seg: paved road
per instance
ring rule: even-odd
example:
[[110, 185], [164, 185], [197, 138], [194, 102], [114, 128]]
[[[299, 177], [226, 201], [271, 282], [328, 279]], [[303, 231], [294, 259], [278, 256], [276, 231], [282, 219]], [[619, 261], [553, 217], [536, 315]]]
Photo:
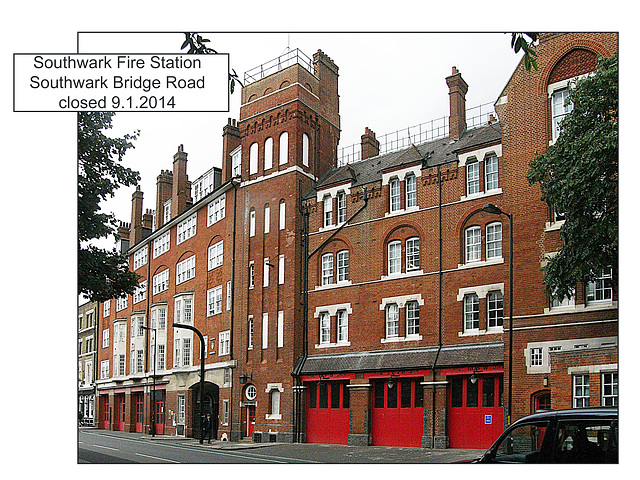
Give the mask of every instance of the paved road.
[[450, 463], [476, 458], [483, 452], [480, 450], [466, 450], [456, 449], [436, 450], [413, 448], [377, 447], [361, 447], [337, 445], [291, 444], [248, 444], [224, 442], [200, 445], [197, 440], [172, 437], [159, 436], [154, 439], [147, 435], [91, 429], [80, 429], [78, 436], [78, 463], [193, 463], [259, 463], [264, 464], [277, 463]]

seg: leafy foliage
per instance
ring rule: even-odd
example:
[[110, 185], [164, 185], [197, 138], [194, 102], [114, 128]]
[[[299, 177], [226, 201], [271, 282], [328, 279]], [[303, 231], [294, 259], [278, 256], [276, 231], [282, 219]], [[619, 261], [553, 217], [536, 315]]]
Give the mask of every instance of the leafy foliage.
[[594, 280], [601, 269], [611, 266], [615, 278], [618, 260], [618, 57], [614, 56], [606, 59], [599, 59], [596, 73], [580, 81], [570, 88], [569, 101], [573, 102], [573, 110], [563, 120], [559, 137], [545, 153], [536, 156], [530, 164], [530, 170], [527, 177], [530, 184], [540, 183], [543, 200], [554, 206], [557, 212], [565, 212], [566, 221], [559, 232], [564, 244], [558, 254], [549, 261], [546, 267], [544, 280], [548, 293], [554, 293], [560, 298], [569, 295], [576, 283]]
[[140, 133], [128, 134], [121, 138], [109, 138], [102, 131], [112, 128], [112, 118], [115, 113], [103, 112], [79, 112], [78, 117], [78, 293], [86, 295], [93, 301], [103, 301], [127, 293], [131, 293], [137, 284], [137, 275], [129, 271], [127, 257], [118, 253], [115, 249], [108, 251], [88, 244], [91, 240], [103, 238], [116, 233], [116, 220], [113, 214], [108, 214], [100, 211], [100, 202], [114, 195], [115, 190], [122, 186], [136, 185], [139, 179], [139, 173], [120, 164], [127, 150], [134, 147], [132, 143]]
[[[181, 47], [181, 51], [188, 47], [189, 47], [188, 54], [217, 54], [218, 52], [214, 49], [203, 44], [211, 42], [210, 40], [202, 38], [202, 36], [197, 33], [190, 32], [185, 34], [185, 39]], [[233, 95], [236, 81], [241, 87], [242, 85], [236, 72], [233, 68], [232, 71], [229, 75], [229, 85], [230, 93]]]
[[[531, 71], [532, 66], [536, 71], [538, 68], [536, 59], [538, 54], [535, 51], [535, 43], [538, 38], [538, 33], [512, 33], [511, 48], [517, 53], [522, 49], [524, 53], [524, 64], [527, 71]], [[529, 38], [528, 41], [525, 36]]]

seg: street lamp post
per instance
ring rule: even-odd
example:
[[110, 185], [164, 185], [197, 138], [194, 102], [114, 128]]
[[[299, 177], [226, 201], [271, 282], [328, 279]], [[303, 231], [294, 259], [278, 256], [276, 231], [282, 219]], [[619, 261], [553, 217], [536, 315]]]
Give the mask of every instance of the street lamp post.
[[508, 400], [507, 425], [511, 425], [512, 411], [512, 383], [513, 345], [513, 215], [505, 212], [498, 207], [490, 203], [484, 205], [482, 210], [488, 213], [507, 216], [509, 220], [509, 345], [508, 356], [509, 360], [508, 377]]
[[204, 407], [203, 403], [204, 399], [203, 392], [204, 394], [204, 372], [205, 370], [204, 365], [205, 359], [204, 355], [205, 349], [205, 343], [204, 338], [201, 332], [196, 328], [190, 325], [183, 324], [177, 323], [172, 323], [173, 328], [182, 328], [190, 330], [196, 333], [199, 337], [201, 346], [200, 351], [201, 355], [200, 364], [200, 387], [199, 391], [200, 411], [200, 438], [199, 443], [203, 445], [204, 431], [202, 426]]
[[152, 437], [155, 437], [156, 429], [156, 423], [155, 425], [156, 418], [156, 404], [155, 400], [156, 384], [156, 359], [157, 337], [157, 328], [153, 327], [142, 326], [143, 330], [154, 331], [154, 344], [153, 367], [153, 379], [152, 404], [151, 411], [152, 415], [151, 426], [151, 433]]

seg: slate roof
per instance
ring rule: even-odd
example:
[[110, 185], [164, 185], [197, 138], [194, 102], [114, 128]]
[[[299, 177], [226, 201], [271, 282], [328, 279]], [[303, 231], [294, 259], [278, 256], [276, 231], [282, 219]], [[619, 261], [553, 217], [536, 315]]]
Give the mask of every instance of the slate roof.
[[501, 125], [496, 122], [466, 131], [458, 141], [452, 142], [447, 138], [438, 139], [418, 145], [413, 145], [407, 148], [345, 165], [331, 170], [320, 179], [315, 187], [305, 193], [304, 198], [306, 199], [315, 197], [316, 191], [350, 181], [352, 187], [369, 184], [381, 180], [383, 172], [397, 169], [423, 161], [423, 168], [428, 168], [451, 162], [457, 159], [457, 154], [501, 141]]
[[[435, 359], [438, 346], [420, 348], [332, 354], [312, 355], [307, 358], [300, 372], [301, 375], [305, 375], [325, 373], [346, 373], [357, 372], [431, 368]], [[503, 363], [504, 354], [504, 344], [500, 342], [489, 343], [454, 345], [443, 346], [438, 358], [437, 367], [453, 367], [467, 365], [487, 365]]]

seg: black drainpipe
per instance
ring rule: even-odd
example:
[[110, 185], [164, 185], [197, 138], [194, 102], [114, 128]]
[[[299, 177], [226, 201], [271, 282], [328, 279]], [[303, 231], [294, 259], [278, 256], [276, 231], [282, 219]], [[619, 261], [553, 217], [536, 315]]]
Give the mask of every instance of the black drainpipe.
[[[230, 331], [234, 332], [234, 312], [235, 300], [234, 296], [235, 290], [235, 262], [236, 240], [237, 201], [237, 185], [234, 178], [231, 178], [231, 183], [234, 188], [234, 213], [233, 217], [232, 246], [232, 252], [235, 252], [232, 256], [231, 295], [230, 326]], [[230, 431], [230, 435], [233, 429], [233, 384], [234, 386], [233, 377], [231, 374], [230, 396], [229, 409]], [[230, 361], [234, 360], [233, 339], [233, 333], [230, 336]]]

